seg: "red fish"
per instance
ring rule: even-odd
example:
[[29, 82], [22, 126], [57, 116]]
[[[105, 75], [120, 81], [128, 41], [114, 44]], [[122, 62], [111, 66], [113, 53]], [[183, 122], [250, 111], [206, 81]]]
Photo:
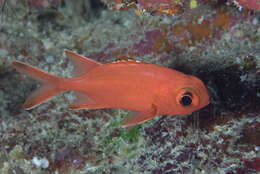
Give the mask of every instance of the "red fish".
[[31, 66], [15, 60], [12, 64], [16, 70], [29, 76], [41, 82], [41, 86], [29, 95], [23, 106], [24, 109], [31, 109], [46, 101], [52, 97], [62, 92], [69, 91], [75, 91], [77, 98], [69, 107], [71, 109], [82, 109], [87, 108], [91, 109], [110, 108], [119, 108], [133, 111], [126, 117], [121, 126], [133, 126], [142, 123], [159, 115], [180, 115], [189, 114], [204, 107], [209, 104], [209, 97], [207, 89], [201, 80], [193, 76], [184, 74], [175, 70], [160, 66], [148, 63], [140, 62], [134, 60], [120, 61], [107, 64], [103, 64], [77, 54], [70, 51], [66, 50], [66, 54], [70, 59], [74, 65], [75, 77], [71, 78], [63, 78], [53, 75]]

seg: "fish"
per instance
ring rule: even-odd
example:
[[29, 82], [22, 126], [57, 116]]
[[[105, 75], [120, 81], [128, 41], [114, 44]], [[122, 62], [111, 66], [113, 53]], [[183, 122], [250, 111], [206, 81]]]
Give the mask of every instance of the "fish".
[[71, 61], [74, 66], [72, 78], [65, 78], [57, 76], [41, 70], [37, 68], [19, 61], [13, 61], [12, 66], [19, 72], [39, 81], [41, 85], [30, 94], [23, 105], [24, 110], [31, 109], [45, 102], [54, 96], [67, 91], [74, 91], [76, 98], [68, 107], [73, 110], [82, 109], [93, 109], [114, 108], [131, 110], [121, 124], [122, 127], [131, 127], [142, 123], [152, 119], [157, 116], [164, 115], [169, 115], [174, 116], [190, 114], [206, 106], [210, 103], [210, 99], [208, 91], [204, 83], [198, 78], [194, 76], [185, 74], [170, 68], [145, 62], [140, 62], [133, 59], [117, 61], [110, 63], [103, 64], [89, 58], [80, 55], [69, 50], [65, 50], [65, 54]]

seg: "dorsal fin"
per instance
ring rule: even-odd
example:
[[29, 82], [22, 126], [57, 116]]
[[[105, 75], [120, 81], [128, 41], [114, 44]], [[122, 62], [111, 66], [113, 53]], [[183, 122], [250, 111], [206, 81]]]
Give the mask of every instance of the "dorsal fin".
[[115, 62], [124, 61], [137, 61], [131, 57], [125, 56], [121, 56], [116, 58]]
[[149, 63], [139, 61], [133, 58], [125, 56], [122, 56], [116, 59], [116, 60], [111, 63], [113, 64], [147, 64]]
[[65, 52], [68, 57], [71, 61], [74, 67], [73, 70], [73, 74], [77, 76], [81, 75], [100, 65], [102, 65], [102, 64], [98, 62], [88, 58], [80, 55], [69, 50], [65, 50]]

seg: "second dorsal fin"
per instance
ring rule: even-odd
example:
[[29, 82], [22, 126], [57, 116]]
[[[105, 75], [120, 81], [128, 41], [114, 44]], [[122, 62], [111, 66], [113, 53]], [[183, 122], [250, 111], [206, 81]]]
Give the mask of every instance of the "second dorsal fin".
[[92, 69], [102, 64], [98, 62], [88, 58], [80, 55], [69, 50], [65, 50], [65, 52], [69, 59], [71, 60], [74, 67], [73, 70], [73, 74], [76, 76], [82, 75], [82, 74], [86, 73]]

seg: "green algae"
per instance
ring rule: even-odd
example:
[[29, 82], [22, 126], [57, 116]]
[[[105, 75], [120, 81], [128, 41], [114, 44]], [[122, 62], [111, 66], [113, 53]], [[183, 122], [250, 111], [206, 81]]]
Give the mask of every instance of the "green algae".
[[[139, 130], [141, 126], [142, 125], [138, 125], [134, 127], [127, 129], [129, 128], [120, 128], [119, 131], [118, 136], [114, 137], [112, 137], [109, 135], [105, 137], [105, 140], [103, 146], [104, 147], [109, 146], [107, 145], [119, 146], [122, 144], [120, 143], [125, 143], [129, 144], [138, 143]], [[112, 122], [110, 128], [112, 129], [116, 129], [121, 126], [120, 125], [122, 121], [115, 120], [115, 121]]]

